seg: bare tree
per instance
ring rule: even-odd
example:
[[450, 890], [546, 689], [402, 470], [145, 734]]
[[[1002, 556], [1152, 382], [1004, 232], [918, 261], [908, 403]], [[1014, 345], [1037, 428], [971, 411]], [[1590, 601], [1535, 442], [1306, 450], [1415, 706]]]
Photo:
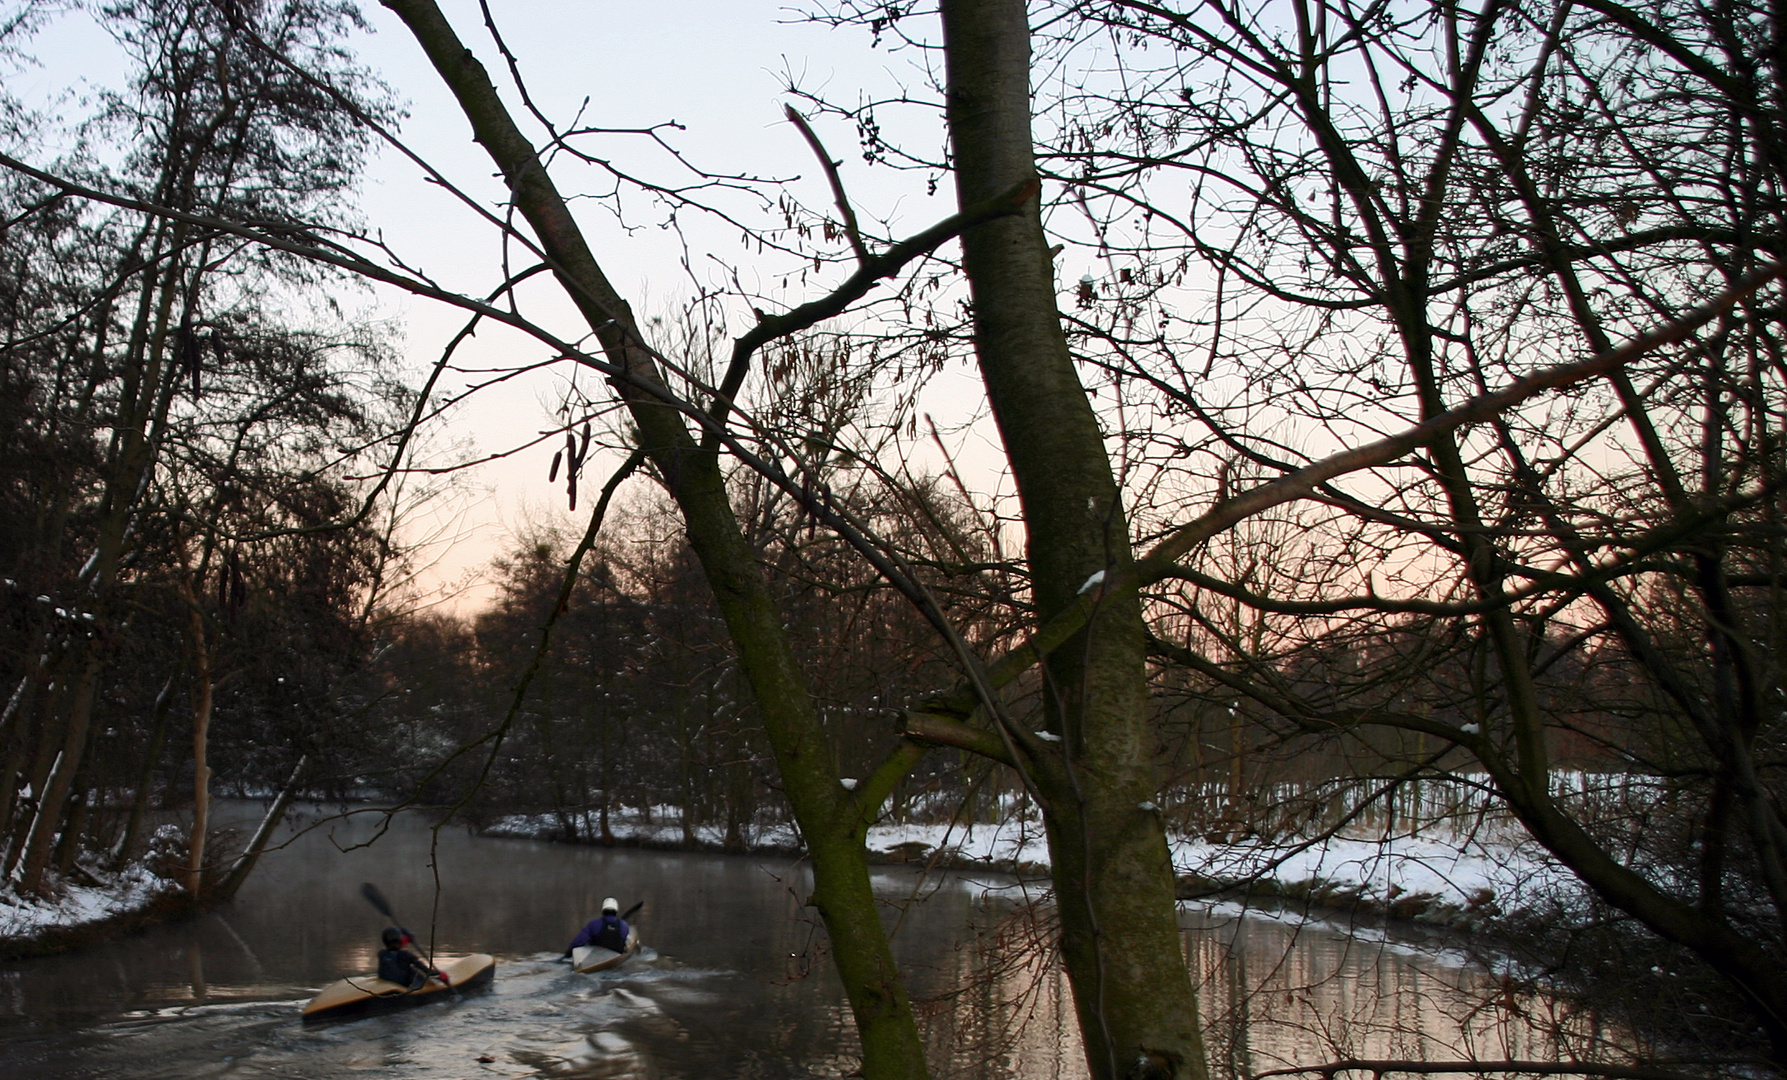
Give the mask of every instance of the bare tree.
[[[0, 826], [10, 837], [4, 862], [26, 892], [42, 890], [51, 867], [67, 871], [82, 846], [102, 681], [135, 631], [133, 612], [168, 587], [188, 600], [176, 621], [191, 637], [198, 808], [188, 883], [196, 889], [204, 859], [205, 753], [217, 640], [204, 621], [242, 582], [233, 531], [284, 530], [334, 481], [325, 477], [295, 501], [289, 497], [294, 472], [325, 473], [330, 436], [349, 442], [369, 435], [367, 404], [343, 394], [343, 362], [375, 361], [378, 349], [324, 342], [279, 324], [249, 297], [311, 275], [310, 269], [163, 213], [102, 215], [75, 211], [33, 181], [21, 181], [11, 227], [20, 256], [12, 314], [4, 353], [34, 410], [29, 425], [58, 450], [24, 542], [8, 553], [14, 588], [47, 598], [20, 627], [19, 669], [3, 722], [9, 762]], [[259, 219], [339, 214], [364, 141], [347, 121], [265, 66], [239, 63], [249, 48], [207, 4], [122, 5], [111, 13], [114, 29], [139, 64], [134, 82], [85, 127], [95, 146], [119, 137], [131, 148], [113, 171], [72, 161], [69, 166], [167, 209]], [[293, 55], [327, 64], [344, 15], [299, 4], [267, 13], [258, 30]], [[165, 733], [167, 695], [160, 696], [154, 731]]]
[[[1436, 438], [1397, 467], [1315, 487], [1276, 581], [1247, 580], [1213, 563], [1185, 566], [1158, 610], [1181, 612], [1178, 634], [1157, 623], [1156, 654], [1205, 678], [1211, 696], [1251, 699], [1263, 719], [1312, 733], [1388, 726], [1418, 737], [1404, 777], [1477, 772], [1536, 837], [1606, 905], [1695, 955], [1745, 1000], [1777, 1066], [1787, 1055], [1777, 738], [1776, 529], [1782, 197], [1781, 25], [1762, 6], [1536, 5], [1153, 4], [1060, 4], [1058, 50], [1111, 39], [1135, 44], [1121, 75], [1093, 74], [1058, 95], [1047, 160], [1103, 264], [1076, 313], [1077, 344], [1129, 403], [1169, 419], [1125, 441], [1132, 471], [1154, 475], [1161, 502], [1227, 484], [1237, 460], [1263, 475], [1294, 474], [1321, 448], [1438, 417], [1539, 359], [1608, 354], [1720, 295], [1726, 304], [1698, 333], [1607, 370], [1599, 381]], [[1642, 831], [1556, 790], [1561, 759], [1664, 788], [1675, 828]], [[1266, 651], [1209, 617], [1216, 603], [1240, 603], [1274, 622], [1277, 644]]]
[[[549, 270], [574, 303], [597, 347], [587, 352], [490, 299], [456, 296], [337, 241], [163, 205], [153, 212], [391, 283], [519, 329], [609, 380], [653, 475], [675, 502], [755, 698], [791, 809], [815, 862], [815, 894], [863, 1040], [866, 1075], [922, 1075], [923, 1050], [867, 884], [864, 834], [927, 740], [1013, 765], [1048, 813], [1067, 961], [1096, 1076], [1203, 1076], [1196, 1012], [1176, 925], [1145, 679], [1147, 650], [1305, 730], [1395, 724], [1473, 754], [1524, 821], [1605, 893], [1720, 935], [1731, 931], [1656, 886], [1621, 894], [1630, 878], [1551, 798], [1541, 677], [1554, 666], [1532, 619], [1566, 621], [1652, 572], [1652, 556], [1767, 504], [1772, 441], [1698, 499], [1632, 500], [1679, 448], [1708, 446], [1705, 424], [1644, 431], [1671, 377], [1734, 329], [1767, 329], [1775, 272], [1758, 240], [1727, 260], [1729, 236], [1671, 228], [1619, 244], [1560, 238], [1552, 197], [1520, 178], [1502, 127], [1570, 140], [1556, 97], [1526, 91], [1558, 61], [1568, 22], [1493, 5], [1481, 13], [1314, 7], [1209, 10], [1214, 23], [1146, 4], [1068, 5], [1048, 46], [1070, 49], [1092, 32], [1151, 38], [1176, 57], [1142, 94], [1084, 93], [1061, 105], [1088, 110], [1044, 135], [1044, 162], [1085, 215], [1102, 258], [1132, 260], [1080, 285], [1065, 336], [1029, 132], [1030, 30], [1021, 3], [945, 4], [944, 47], [960, 214], [885, 248], [862, 234], [832, 163], [824, 161], [855, 270], [833, 293], [784, 313], [758, 313], [716, 382], [654, 348], [601, 270], [543, 160], [570, 140], [546, 121], [545, 150], [524, 135], [476, 59], [427, 0], [388, 0], [429, 56], [505, 180], [522, 228], [504, 234], [534, 264], [511, 281]], [[806, 449], [741, 400], [766, 345], [831, 317], [961, 234], [982, 372], [1020, 490], [1030, 605], [1018, 631], [971, 644], [902, 548], [867, 525], [821, 474], [784, 466], [829, 457], [835, 434], [820, 423]], [[855, 785], [844, 784], [809, 672], [740, 510], [798, 505], [914, 605], [946, 646], [964, 681], [908, 716], [908, 734]], [[1338, 612], [1451, 619], [1473, 660], [1473, 716], [1398, 711], [1316, 666], [1334, 655], [1310, 650], [1297, 674], [1201, 614], [1194, 587], [1310, 628]], [[1198, 567], [1199, 547], [1247, 518], [1304, 501], [1329, 509], [1310, 569], [1284, 598]], [[1182, 169], [1212, 185], [1247, 168], [1265, 175], [1177, 220], [1157, 197], [1159, 176]], [[1080, 372], [1103, 369], [1120, 405], [1152, 409], [1160, 422], [1106, 431]], [[1165, 332], [1194, 258], [1217, 268], [1217, 307]], [[1485, 257], [1463, 206], [1491, 207], [1491, 237], [1519, 207], [1517, 250]], [[1601, 296], [1570, 277], [1596, 261], [1627, 338], [1585, 332]], [[1215, 356], [1244, 399], [1231, 407], [1185, 355], [1188, 341]], [[1720, 947], [1707, 949], [1770, 1011], [1774, 984]], [[1726, 652], [1748, 646], [1712, 592], [1695, 592]], [[1504, 16], [1539, 43], [1533, 56], [1491, 57]], [[64, 195], [124, 204], [120, 195], [9, 163]], [[1614, 12], [1591, 27], [1635, 48], [1652, 49], [1647, 30]], [[1148, 628], [1170, 605], [1198, 628], [1188, 648]], [[1663, 45], [1659, 71], [1709, 81], [1691, 53]], [[1041, 695], [1040, 721], [1009, 704], [1004, 691], [1028, 677]], [[1644, 641], [1608, 625], [1570, 627], [1570, 648], [1601, 640]], [[733, 461], [768, 483], [752, 504], [726, 474]], [[1761, 825], [1755, 784], [1743, 794], [1740, 754], [1732, 800]], [[1126, 503], [1122, 485], [1149, 471], [1140, 489], [1178, 502]], [[1412, 112], [1388, 103], [1403, 79], [1425, 95]], [[1399, 562], [1407, 572], [1385, 596], [1371, 574]], [[1354, 101], [1336, 88], [1355, 72], [1373, 92]], [[1595, 379], [1613, 386], [1614, 411], [1596, 412]], [[1767, 529], [1745, 550], [1760, 581]], [[1512, 122], [1484, 104], [1531, 99]], [[1615, 258], [1664, 251], [1639, 274]], [[1236, 460], [1258, 469], [1259, 484], [1237, 483]], [[1752, 400], [1722, 389], [1718, 414]], [[501, 745], [518, 710], [479, 745]], [[906, 12], [876, 5], [878, 30]], [[1618, 470], [1619, 454], [1632, 450], [1645, 469]], [[1768, 99], [1752, 93], [1738, 131]], [[950, 337], [929, 319], [914, 337]], [[1633, 125], [1607, 122], [1608, 146]], [[1176, 230], [1173, 250], [1149, 230]]]

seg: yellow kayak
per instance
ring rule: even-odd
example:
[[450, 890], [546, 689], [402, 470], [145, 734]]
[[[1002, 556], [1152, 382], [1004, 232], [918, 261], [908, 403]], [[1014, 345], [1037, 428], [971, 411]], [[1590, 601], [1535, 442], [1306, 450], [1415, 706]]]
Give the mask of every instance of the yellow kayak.
[[324, 988], [304, 1007], [302, 1015], [305, 1022], [388, 1011], [445, 999], [451, 992], [484, 985], [493, 980], [495, 961], [490, 954], [474, 954], [457, 958], [436, 958], [435, 966], [451, 980], [451, 988], [433, 977], [416, 990], [372, 976], [362, 976], [339, 980]]

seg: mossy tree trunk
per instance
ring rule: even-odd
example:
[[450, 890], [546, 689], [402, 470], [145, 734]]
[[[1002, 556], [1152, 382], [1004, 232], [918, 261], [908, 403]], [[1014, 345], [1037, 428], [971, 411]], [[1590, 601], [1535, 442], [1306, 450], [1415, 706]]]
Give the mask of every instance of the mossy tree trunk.
[[678, 509], [751, 686], [779, 768], [786, 796], [811, 856], [815, 889], [810, 899], [826, 923], [836, 963], [863, 1045], [863, 1075], [872, 1078], [915, 1078], [927, 1075], [923, 1045], [870, 888], [861, 804], [840, 782], [810, 693], [757, 558], [734, 514], [717, 451], [699, 445], [674, 407], [629, 306], [612, 288], [534, 149], [515, 124], [476, 57], [463, 45], [432, 0], [382, 0], [406, 24], [458, 101], [476, 136], [506, 178], [513, 204], [530, 227], [561, 283], [598, 339], [606, 359], [626, 374], [611, 381], [628, 406], [640, 440]]
[[[1019, 743], [1019, 762], [1045, 814], [1066, 964], [1094, 1077], [1206, 1077], [1195, 995], [1182, 950], [1169, 851], [1155, 803], [1160, 785], [1148, 712], [1143, 614], [1132, 589], [1100, 602], [1089, 626], [1050, 655], [1045, 666], [1045, 739]], [[972, 291], [978, 361], [1020, 495], [1038, 622], [1073, 605], [1100, 580], [1132, 567], [1128, 526], [1097, 418], [1073, 365], [1060, 321], [1051, 256], [1034, 194], [1022, 212], [977, 225], [963, 234], [964, 262]], [[1030, 39], [1023, 0], [946, 0], [942, 5], [950, 128], [960, 205], [973, 206], [1036, 175], [1030, 128]]]

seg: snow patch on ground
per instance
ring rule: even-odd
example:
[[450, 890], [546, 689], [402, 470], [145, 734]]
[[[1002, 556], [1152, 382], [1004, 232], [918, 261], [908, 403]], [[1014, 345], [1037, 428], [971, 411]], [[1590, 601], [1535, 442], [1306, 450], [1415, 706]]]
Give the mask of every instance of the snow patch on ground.
[[155, 874], [145, 865], [138, 862], [114, 874], [87, 874], [87, 884], [59, 878], [51, 881], [47, 896], [21, 895], [11, 881], [0, 889], [0, 939], [29, 939], [49, 929], [60, 929], [98, 922], [117, 915], [146, 908], [157, 895], [177, 889], [175, 884]]
[[[610, 832], [617, 844], [672, 848], [691, 846], [702, 849], [725, 850], [727, 829], [719, 824], [694, 826], [687, 837], [675, 809], [659, 807], [654, 809], [650, 819], [632, 809], [610, 815]], [[481, 827], [482, 835], [519, 838], [597, 842], [601, 835], [600, 817], [596, 813], [575, 811], [562, 815], [551, 813], [507, 815]], [[787, 824], [756, 824], [742, 829], [740, 839], [746, 849], [765, 851], [797, 851], [803, 847], [794, 829]]]
[[1403, 836], [1369, 838], [1337, 836], [1314, 841], [1267, 841], [1252, 839], [1223, 843], [1180, 837], [1171, 841], [1175, 865], [1182, 877], [1216, 886], [1245, 881], [1268, 881], [1278, 893], [1303, 899], [1348, 903], [1356, 901], [1411, 917], [1432, 917], [1448, 921], [1515, 911], [1576, 907], [1583, 896], [1579, 881], [1537, 844], [1521, 836], [1496, 839]]

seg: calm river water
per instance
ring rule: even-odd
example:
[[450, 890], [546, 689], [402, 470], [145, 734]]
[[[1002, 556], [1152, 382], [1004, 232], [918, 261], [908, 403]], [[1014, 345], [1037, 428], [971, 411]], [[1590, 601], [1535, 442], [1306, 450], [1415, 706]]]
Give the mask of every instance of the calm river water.
[[[279, 1077], [302, 1078], [643, 1077], [651, 1080], [844, 1076], [854, 1068], [854, 1033], [824, 952], [824, 935], [801, 905], [803, 871], [788, 859], [602, 849], [484, 838], [444, 829], [431, 867], [431, 831], [419, 820], [401, 819], [371, 847], [342, 851], [370, 833], [365, 819], [315, 829], [267, 858], [233, 905], [196, 920], [154, 929], [88, 952], [7, 965], [0, 973], [0, 1077], [41, 1078]], [[1496, 979], [1458, 955], [1328, 925], [1221, 908], [1185, 912], [1188, 956], [1200, 979], [1214, 1071], [1225, 1078], [1345, 1056], [1502, 1059], [1597, 1054], [1614, 1035], [1549, 1001], [1500, 989]], [[894, 867], [877, 876], [924, 1019], [937, 1076], [1034, 1079], [1084, 1076], [1064, 975], [1031, 945], [1048, 932], [1023, 913], [1024, 886], [992, 876], [918, 874]], [[305, 1027], [299, 1008], [327, 981], [371, 970], [382, 920], [358, 895], [361, 881], [376, 881], [420, 940], [444, 953], [489, 952], [499, 959], [494, 985], [452, 1001], [385, 1016]], [[553, 960], [605, 895], [648, 904], [636, 921], [647, 949], [620, 969], [583, 977]]]

